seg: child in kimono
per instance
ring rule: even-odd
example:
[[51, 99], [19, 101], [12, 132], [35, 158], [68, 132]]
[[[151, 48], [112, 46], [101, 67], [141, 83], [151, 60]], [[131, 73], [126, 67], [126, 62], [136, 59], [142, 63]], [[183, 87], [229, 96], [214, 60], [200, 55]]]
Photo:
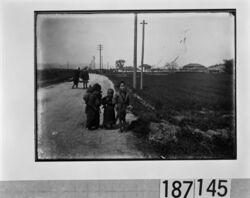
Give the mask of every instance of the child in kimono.
[[83, 96], [83, 100], [84, 100], [86, 105], [85, 108], [85, 113], [87, 113], [87, 105], [90, 95], [92, 92], [92, 86], [90, 85], [87, 90], [85, 95]]
[[114, 102], [116, 105], [116, 113], [117, 111], [116, 121], [117, 119], [119, 120], [119, 124], [120, 132], [123, 132], [125, 130], [126, 126], [126, 112], [127, 108], [129, 105], [129, 96], [127, 92], [127, 91], [124, 80], [123, 82], [122, 80], [119, 85], [119, 90], [116, 94], [114, 98]]
[[114, 111], [115, 104], [113, 99], [114, 91], [113, 89], [108, 89], [107, 94], [107, 96], [103, 97], [102, 100], [102, 104], [104, 109], [103, 122], [103, 127], [106, 129], [113, 129], [115, 124], [115, 109]]
[[99, 84], [95, 84], [91, 89], [90, 93], [87, 93], [84, 98], [86, 104], [86, 108], [85, 110], [87, 117], [87, 122], [86, 127], [90, 130], [94, 130], [99, 128], [100, 120], [100, 113], [101, 97], [102, 99], [101, 92], [101, 87]]

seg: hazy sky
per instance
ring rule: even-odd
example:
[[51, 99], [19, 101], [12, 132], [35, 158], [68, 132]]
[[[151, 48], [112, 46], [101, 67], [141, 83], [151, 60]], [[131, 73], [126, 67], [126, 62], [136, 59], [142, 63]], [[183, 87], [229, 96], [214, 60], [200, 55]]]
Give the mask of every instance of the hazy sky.
[[[104, 68], [109, 63], [110, 66], [114, 66], [117, 59], [122, 59], [126, 60], [126, 65], [133, 65], [134, 18], [134, 14], [54, 14], [44, 15], [38, 15], [37, 23], [38, 53], [37, 51], [38, 63], [43, 63], [78, 64], [89, 64], [94, 56], [96, 57], [96, 67], [99, 63], [99, 53], [96, 45], [101, 44], [104, 46], [103, 55]], [[144, 18], [148, 24], [145, 27], [145, 54], [144, 63], [157, 66], [162, 66], [168, 62], [172, 61], [178, 56], [177, 63], [181, 66], [190, 63], [199, 63], [208, 66], [219, 63], [224, 59], [234, 58], [234, 20], [233, 16], [227, 13], [154, 13], [152, 14], [138, 14], [138, 65], [140, 65], [141, 59], [141, 33], [142, 26], [140, 23]]]

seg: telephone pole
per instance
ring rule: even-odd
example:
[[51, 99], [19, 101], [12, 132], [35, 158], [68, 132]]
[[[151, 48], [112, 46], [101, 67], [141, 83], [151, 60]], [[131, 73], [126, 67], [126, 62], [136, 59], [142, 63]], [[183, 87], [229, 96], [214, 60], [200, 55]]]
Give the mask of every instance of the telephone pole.
[[145, 30], [145, 26], [147, 23], [145, 21], [144, 19], [142, 23], [139, 24], [142, 24], [142, 50], [141, 65], [141, 81], [140, 88], [142, 91], [143, 87], [143, 71], [144, 57], [144, 42]]
[[95, 56], [93, 56], [93, 69], [95, 69]]
[[101, 71], [102, 63], [102, 56], [101, 52], [103, 49], [103, 45], [99, 44], [97, 49], [99, 50], [99, 67], [101, 68], [99, 68]]
[[101, 56], [101, 69], [103, 69], [103, 56]]
[[134, 24], [134, 64], [133, 79], [133, 88], [136, 89], [136, 83], [137, 77], [136, 79], [137, 73], [137, 13], [135, 13]]

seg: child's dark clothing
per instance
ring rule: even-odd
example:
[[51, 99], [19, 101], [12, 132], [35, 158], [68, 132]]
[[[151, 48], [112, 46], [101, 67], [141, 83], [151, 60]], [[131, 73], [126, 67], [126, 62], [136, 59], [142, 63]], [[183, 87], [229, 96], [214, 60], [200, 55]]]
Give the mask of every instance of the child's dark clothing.
[[78, 88], [79, 79], [80, 75], [80, 70], [76, 70], [74, 71], [73, 80], [73, 84], [72, 88], [74, 88], [76, 86]]
[[116, 106], [117, 115], [117, 119], [119, 119], [119, 123], [121, 131], [123, 131], [125, 127], [126, 122], [125, 117], [126, 119], [126, 111], [127, 107], [129, 104], [129, 96], [127, 92], [124, 92], [120, 91], [115, 95], [114, 99]]
[[87, 113], [87, 105], [90, 95], [93, 91], [92, 92], [92, 87], [91, 86], [89, 87], [88, 88], [85, 95], [83, 96], [83, 100], [84, 100], [86, 105], [85, 109], [85, 113]]
[[93, 93], [88, 93], [87, 97], [85, 98], [86, 106], [85, 113], [86, 111], [87, 118], [87, 122], [86, 127], [89, 129], [94, 129], [99, 128], [100, 116], [100, 112], [101, 98], [101, 94], [98, 92], [94, 91]]
[[102, 99], [102, 104], [104, 108], [104, 112], [103, 123], [104, 128], [112, 128], [115, 123], [115, 112], [114, 107], [115, 105], [113, 101], [113, 98], [109, 96], [107, 96]]
[[83, 70], [85, 71], [82, 71], [81, 78], [82, 76], [83, 84], [83, 88], [87, 88], [87, 86], [89, 79], [89, 74], [87, 70]]

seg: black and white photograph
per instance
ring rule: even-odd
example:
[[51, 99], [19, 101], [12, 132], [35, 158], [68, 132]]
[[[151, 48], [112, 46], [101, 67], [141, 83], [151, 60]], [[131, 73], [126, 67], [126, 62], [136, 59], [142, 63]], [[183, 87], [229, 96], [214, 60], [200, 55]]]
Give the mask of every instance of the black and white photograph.
[[190, 160], [237, 159], [236, 128], [236, 9], [220, 9], [196, 10], [124, 10], [116, 11], [112, 10], [86, 11], [48, 11], [38, 10], [34, 12], [34, 37], [35, 99], [35, 161], [86, 160]]

